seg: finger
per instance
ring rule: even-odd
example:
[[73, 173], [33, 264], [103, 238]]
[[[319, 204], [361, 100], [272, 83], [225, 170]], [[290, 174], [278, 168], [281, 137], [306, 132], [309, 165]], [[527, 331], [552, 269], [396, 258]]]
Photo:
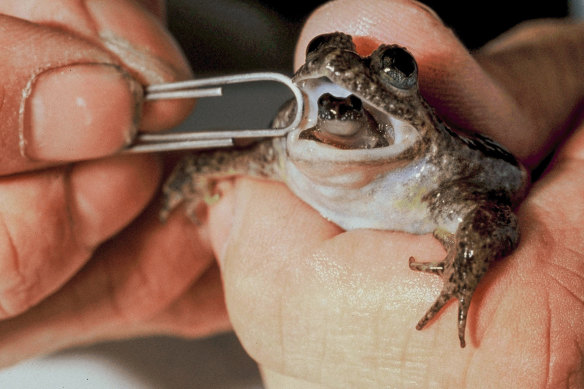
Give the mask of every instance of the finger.
[[[2, 143], [0, 157], [0, 174], [7, 174], [74, 160], [95, 158], [115, 152], [130, 142], [138, 128], [155, 129], [170, 127], [183, 118], [191, 107], [191, 103], [177, 102], [143, 105], [141, 84], [183, 78], [189, 71], [173, 42], [168, 41], [156, 19], [141, 8], [123, 7], [126, 1], [106, 3], [122, 10], [120, 14], [130, 20], [142, 34], [127, 37], [138, 41], [132, 42], [111, 33], [117, 23], [98, 22], [111, 15], [97, 8], [93, 14], [88, 12], [91, 7], [59, 8], [61, 2], [41, 2], [31, 8], [27, 1], [17, 7], [9, 0], [0, 4], [0, 11], [13, 13], [31, 19], [34, 23], [6, 16], [0, 16], [5, 27], [0, 34], [0, 42], [10, 53], [0, 66], [0, 74], [5, 74], [2, 89], [3, 105], [0, 111]], [[68, 26], [59, 29], [60, 23], [70, 22]]]
[[70, 167], [56, 168], [40, 172], [3, 177], [0, 183], [0, 318], [12, 317], [28, 309], [56, 290], [70, 278], [88, 259], [97, 245], [120, 230], [139, 214], [150, 200], [158, 186], [161, 170], [157, 160], [149, 156], [126, 156], [83, 163]]
[[474, 56], [478, 61], [499, 84], [505, 85], [506, 89], [517, 102], [519, 107], [535, 124], [533, 136], [546, 142], [541, 145], [541, 154], [546, 155], [554, 149], [562, 139], [570, 133], [577, 122], [584, 98], [584, 75], [580, 66], [584, 61], [584, 24], [566, 20], [542, 20], [525, 23], [516, 27], [487, 45]]
[[92, 158], [111, 153], [118, 150], [130, 141], [136, 129], [136, 121], [141, 98], [141, 86], [117, 65], [111, 55], [83, 40], [20, 20], [0, 15], [0, 20], [6, 28], [0, 31], [0, 44], [12, 52], [0, 65], [0, 73], [5, 81], [2, 85], [3, 104], [0, 113], [0, 133], [3, 141], [0, 147], [0, 174], [8, 174], [73, 159]]
[[523, 161], [533, 167], [543, 156], [542, 150], [554, 136], [552, 128], [546, 128], [545, 134], [539, 129], [535, 119], [519, 105], [518, 101], [509, 92], [506, 85], [500, 84], [481, 67], [450, 31], [425, 7], [407, 0], [394, 1], [390, 3], [374, 0], [368, 0], [358, 4], [350, 1], [340, 1], [327, 4], [316, 12], [308, 21], [301, 35], [297, 49], [296, 62], [298, 66], [304, 59], [304, 49], [311, 38], [320, 33], [340, 30], [356, 36], [368, 37], [376, 42], [357, 42], [360, 46], [370, 50], [380, 42], [401, 44], [412, 52], [419, 66], [421, 92], [443, 117], [459, 129], [485, 133], [506, 146]]
[[5, 0], [0, 5], [1, 13], [41, 25], [52, 26], [101, 43], [124, 60], [127, 66], [131, 67], [146, 84], [173, 80], [177, 77], [190, 76], [190, 71], [185, 59], [173, 38], [163, 26], [163, 21], [160, 17], [163, 8], [159, 1], [97, 0], [76, 1], [68, 0], [58, 0], [50, 2], [39, 2], [35, 0]]
[[[187, 79], [193, 77], [189, 66], [178, 45], [157, 18], [132, 1], [112, 1], [92, 0], [86, 2], [90, 14], [95, 23], [101, 41], [107, 49], [117, 55], [127, 67], [136, 73], [139, 80], [147, 85]], [[167, 100], [154, 103], [148, 102], [144, 105], [143, 118], [140, 124], [140, 129], [144, 131], [152, 131], [171, 128], [181, 122], [192, 109], [192, 102], [186, 101]]]
[[155, 207], [112, 241], [101, 247], [89, 263], [74, 276], [65, 286], [36, 306], [21, 315], [0, 322], [0, 342], [3, 346], [0, 355], [0, 366], [5, 366], [30, 357], [48, 353], [67, 347], [99, 341], [157, 334], [170, 334], [188, 336], [203, 336], [225, 330], [229, 327], [218, 269], [214, 264], [213, 255], [202, 232], [184, 217], [173, 217], [164, 225], [159, 222]]

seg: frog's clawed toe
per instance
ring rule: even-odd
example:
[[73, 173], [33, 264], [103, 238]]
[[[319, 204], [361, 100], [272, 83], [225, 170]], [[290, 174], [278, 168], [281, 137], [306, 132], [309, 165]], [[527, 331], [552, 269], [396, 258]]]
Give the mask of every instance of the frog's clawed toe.
[[466, 344], [465, 337], [466, 320], [470, 301], [470, 299], [462, 295], [458, 295], [449, 291], [443, 290], [434, 303], [427, 311], [423, 317], [419, 321], [416, 326], [417, 331], [423, 329], [427, 324], [442, 308], [451, 298], [456, 297], [458, 301], [458, 335], [461, 348], [464, 348]]
[[409, 257], [409, 266], [412, 270], [425, 272], [433, 274], [440, 275], [443, 273], [445, 266], [445, 261], [435, 262], [417, 262], [414, 257]]
[[452, 295], [442, 292], [431, 307], [427, 311], [425, 315], [420, 319], [416, 326], [416, 329], [419, 330], [423, 329], [426, 325], [442, 308], [447, 302], [451, 299]]

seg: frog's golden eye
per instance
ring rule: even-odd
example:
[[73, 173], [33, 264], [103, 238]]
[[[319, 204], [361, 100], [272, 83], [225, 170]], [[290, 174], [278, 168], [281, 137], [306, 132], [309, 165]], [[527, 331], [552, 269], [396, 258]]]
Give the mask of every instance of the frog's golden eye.
[[350, 35], [345, 34], [338, 32], [332, 33], [319, 35], [312, 39], [308, 45], [306, 51], [306, 56], [321, 50], [326, 47], [329, 47], [354, 51], [355, 50], [355, 46]]
[[391, 85], [401, 89], [409, 89], [413, 87], [417, 84], [417, 65], [415, 60], [409, 52], [400, 46], [394, 45], [381, 45], [371, 56], [371, 66], [372, 70], [380, 75], [382, 79]]

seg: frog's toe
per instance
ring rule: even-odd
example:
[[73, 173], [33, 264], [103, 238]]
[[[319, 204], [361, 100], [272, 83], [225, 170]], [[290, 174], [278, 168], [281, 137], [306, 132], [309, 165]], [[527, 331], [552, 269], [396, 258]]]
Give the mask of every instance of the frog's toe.
[[440, 275], [443, 273], [445, 266], [445, 261], [435, 262], [419, 262], [413, 257], [409, 257], [409, 266], [412, 270], [425, 272], [433, 274]]
[[438, 240], [443, 246], [446, 250], [447, 251], [451, 251], [455, 246], [456, 241], [455, 234], [453, 234], [444, 229], [438, 228], [433, 231], [433, 234], [434, 238]]
[[460, 342], [461, 348], [464, 348], [466, 344], [465, 337], [465, 331], [468, 311], [470, 304], [470, 296], [461, 295], [463, 296], [458, 296], [458, 335]]
[[423, 329], [426, 325], [442, 308], [452, 297], [451, 294], [443, 291], [438, 297], [434, 303], [427, 311], [424, 316], [420, 319], [416, 326], [416, 329], [419, 330]]
[[464, 348], [466, 344], [465, 337], [465, 331], [467, 315], [470, 302], [470, 299], [465, 296], [460, 296], [447, 290], [443, 290], [434, 303], [427, 311], [423, 317], [419, 321], [416, 326], [417, 331], [423, 329], [427, 324], [444, 306], [451, 298], [456, 297], [458, 300], [458, 335], [461, 348]]

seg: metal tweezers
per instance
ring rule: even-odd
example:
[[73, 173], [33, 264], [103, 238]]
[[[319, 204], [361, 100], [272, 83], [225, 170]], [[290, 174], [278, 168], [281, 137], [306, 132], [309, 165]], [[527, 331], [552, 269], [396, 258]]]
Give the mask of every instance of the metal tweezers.
[[298, 127], [302, 119], [303, 109], [303, 95], [299, 88], [294, 84], [290, 78], [282, 74], [269, 72], [261, 72], [223, 76], [147, 86], [145, 97], [146, 101], [170, 99], [200, 98], [207, 97], [222, 96], [222, 86], [234, 84], [262, 81], [270, 81], [282, 83], [291, 90], [296, 102], [296, 114], [291, 124], [285, 128], [277, 129], [251, 129], [186, 132], [174, 133], [170, 132], [155, 134], [139, 134], [134, 143], [124, 151], [132, 153], [170, 151], [193, 149], [203, 149], [233, 146], [236, 139], [248, 139], [285, 136], [288, 132]]

